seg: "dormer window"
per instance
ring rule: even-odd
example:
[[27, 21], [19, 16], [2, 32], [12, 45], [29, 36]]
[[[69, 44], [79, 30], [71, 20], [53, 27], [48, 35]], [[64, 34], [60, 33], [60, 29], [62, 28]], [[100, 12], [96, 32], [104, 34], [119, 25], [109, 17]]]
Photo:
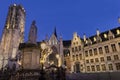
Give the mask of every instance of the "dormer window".
[[118, 36], [120, 34], [120, 30], [117, 29], [116, 31]]
[[114, 34], [110, 31], [109, 30], [108, 37], [109, 35], [109, 40], [113, 39], [114, 38]]
[[94, 42], [96, 42], [96, 38], [94, 36]]
[[107, 34], [104, 34], [104, 38], [107, 38]]

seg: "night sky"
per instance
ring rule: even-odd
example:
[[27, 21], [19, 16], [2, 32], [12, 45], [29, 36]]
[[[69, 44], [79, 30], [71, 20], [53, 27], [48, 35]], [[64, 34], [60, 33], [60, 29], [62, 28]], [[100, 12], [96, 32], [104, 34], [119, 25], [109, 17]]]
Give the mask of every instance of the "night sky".
[[91, 36], [96, 34], [96, 30], [99, 29], [101, 33], [102, 32], [111, 29], [120, 25], [118, 22], [118, 18], [120, 15], [120, 0], [0, 0], [0, 36], [2, 35], [2, 31], [5, 24], [7, 14], [9, 5], [14, 3], [18, 4], [22, 4], [26, 11], [26, 15], [25, 32], [25, 40], [27, 40], [28, 36], [29, 29], [32, 21], [35, 20], [36, 20], [36, 24], [38, 28], [38, 41], [40, 41], [44, 39], [46, 35], [51, 36], [54, 30], [55, 26], [56, 26], [58, 36], [62, 35], [63, 39], [66, 40], [72, 39], [73, 33], [76, 32], [77, 32], [80, 37], [83, 38], [83, 34], [85, 33], [87, 37]]

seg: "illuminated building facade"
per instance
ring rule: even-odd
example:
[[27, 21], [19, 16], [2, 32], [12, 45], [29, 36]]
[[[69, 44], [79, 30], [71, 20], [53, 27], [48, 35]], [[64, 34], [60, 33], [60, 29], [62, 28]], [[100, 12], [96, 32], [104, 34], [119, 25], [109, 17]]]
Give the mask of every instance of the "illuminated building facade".
[[13, 4], [15, 5], [10, 5], [8, 13], [6, 20], [5, 26], [4, 27], [2, 36], [0, 44], [0, 68], [5, 67], [7, 64], [12, 66], [12, 65], [17, 63], [13, 62], [13, 60], [15, 60], [18, 49], [20, 43], [24, 42], [24, 33], [25, 17], [25, 12], [24, 8], [20, 5]]
[[113, 29], [100, 33], [98, 29], [96, 32], [96, 35], [86, 38], [85, 34], [83, 38], [83, 39], [78, 36], [77, 33], [74, 33], [73, 38], [71, 42], [71, 60], [72, 64], [71, 62], [72, 68], [71, 66], [72, 72], [84, 72], [88, 73], [97, 72], [107, 72], [120, 71], [120, 27], [118, 27]]
[[46, 36], [45, 40], [37, 42], [36, 40], [37, 38], [37, 28], [34, 20], [33, 22], [32, 22], [29, 33], [28, 41], [24, 43], [24, 34], [25, 16], [25, 12], [24, 8], [20, 5], [14, 5], [16, 4], [9, 6], [9, 10], [2, 36], [0, 44], [0, 68], [4, 67], [8, 65], [12, 67], [13, 63], [17, 65], [18, 62], [19, 67], [21, 67], [25, 69], [39, 69], [42, 63], [44, 67], [49, 67], [50, 65], [54, 65], [59, 67], [65, 65], [65, 68], [66, 66], [68, 72], [82, 72], [86, 73], [99, 72], [120, 71], [120, 27], [119, 27], [100, 33], [98, 29], [96, 35], [87, 38], [84, 34], [84, 38], [79, 37], [77, 33], [74, 33], [73, 36], [72, 40], [63, 40], [61, 36], [58, 38], [56, 30], [56, 27], [53, 33], [50, 37]]

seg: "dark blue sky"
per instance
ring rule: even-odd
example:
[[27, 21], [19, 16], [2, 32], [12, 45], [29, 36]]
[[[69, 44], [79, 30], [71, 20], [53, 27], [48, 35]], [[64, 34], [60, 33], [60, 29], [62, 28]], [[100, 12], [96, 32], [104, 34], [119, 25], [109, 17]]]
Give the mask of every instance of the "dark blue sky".
[[48, 34], [50, 37], [54, 30], [55, 25], [57, 29], [58, 36], [62, 35], [64, 40], [72, 39], [73, 33], [76, 32], [78, 33], [80, 37], [83, 37], [84, 32], [88, 38], [90, 36], [96, 34], [96, 29], [98, 28], [100, 31], [101, 32], [111, 29], [115, 27], [118, 27], [120, 24], [118, 24], [118, 16], [120, 16], [120, 0], [0, 0], [0, 34], [1, 36], [2, 32], [5, 23], [6, 15], [7, 17], [8, 7], [9, 5], [14, 3], [18, 4], [22, 4], [26, 11], [26, 15], [25, 34], [25, 40], [27, 40], [27, 38], [29, 30], [32, 20], [36, 20], [36, 24], [38, 28], [38, 40], [40, 40], [44, 39], [46, 34]]

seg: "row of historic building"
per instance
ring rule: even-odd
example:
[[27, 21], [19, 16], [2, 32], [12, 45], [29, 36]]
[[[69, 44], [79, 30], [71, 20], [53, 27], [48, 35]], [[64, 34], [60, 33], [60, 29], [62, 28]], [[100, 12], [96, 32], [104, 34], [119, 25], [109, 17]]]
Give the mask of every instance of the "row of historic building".
[[98, 31], [97, 29], [96, 34], [90, 37], [83, 36], [83, 38], [79, 37], [77, 33], [76, 32], [73, 34], [73, 38], [70, 40], [63, 40], [61, 36], [59, 38], [57, 35], [56, 28], [50, 37], [46, 36], [45, 40], [37, 42], [36, 40], [37, 38], [37, 27], [34, 20], [33, 22], [32, 22], [29, 33], [28, 41], [24, 43], [24, 34], [25, 16], [26, 16], [24, 8], [20, 5], [19, 5], [13, 4], [15, 5], [10, 5], [5, 25], [1, 39], [0, 44], [0, 68], [4, 68], [9, 66], [11, 68], [16, 65], [16, 69], [22, 68], [21, 67], [25, 69], [40, 69], [42, 63], [45, 69], [51, 65], [60, 66], [64, 66], [67, 70], [69, 72], [81, 72], [85, 73], [100, 72], [107, 72], [120, 71], [120, 27], [117, 27], [113, 29], [100, 33], [99, 29]]

